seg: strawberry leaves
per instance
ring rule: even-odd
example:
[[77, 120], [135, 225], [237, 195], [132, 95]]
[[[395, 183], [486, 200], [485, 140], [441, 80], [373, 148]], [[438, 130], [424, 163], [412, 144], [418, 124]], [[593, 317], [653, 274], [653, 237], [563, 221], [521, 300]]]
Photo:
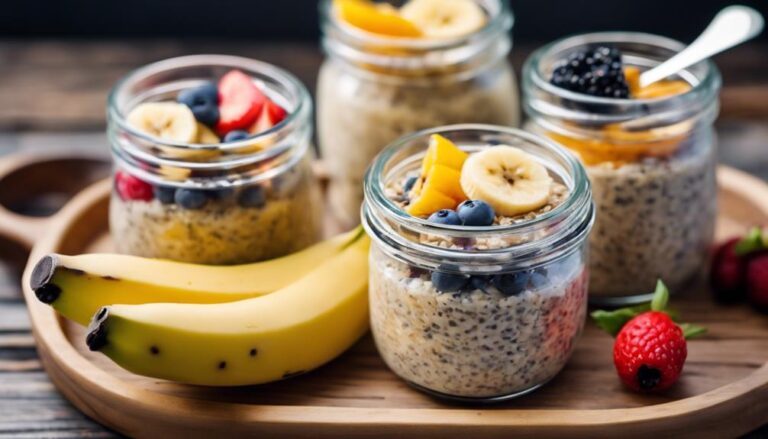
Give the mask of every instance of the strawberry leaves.
[[762, 250], [768, 249], [768, 230], [764, 231], [759, 227], [753, 227], [744, 238], [736, 244], [734, 251], [737, 255], [742, 256]]
[[[649, 311], [659, 311], [668, 314], [675, 322], [679, 316], [677, 312], [668, 308], [670, 294], [668, 289], [661, 279], [658, 279], [652, 300], [648, 303], [608, 311], [604, 310], [595, 310], [590, 315], [598, 327], [615, 337], [621, 330], [626, 323], [639, 315]], [[677, 324], [681, 328], [686, 339], [690, 339], [701, 335], [706, 332], [706, 328], [688, 323]]]

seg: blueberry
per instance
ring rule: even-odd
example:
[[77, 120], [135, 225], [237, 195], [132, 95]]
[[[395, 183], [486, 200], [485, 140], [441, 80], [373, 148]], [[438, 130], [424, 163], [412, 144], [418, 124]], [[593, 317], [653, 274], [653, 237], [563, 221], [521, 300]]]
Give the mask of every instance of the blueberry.
[[431, 280], [434, 287], [440, 292], [457, 292], [463, 289], [469, 279], [465, 275], [435, 271], [431, 275]]
[[246, 139], [251, 136], [247, 131], [241, 130], [233, 130], [226, 134], [224, 138], [224, 142], [233, 142]]
[[175, 194], [174, 198], [176, 203], [183, 208], [193, 210], [201, 209], [207, 204], [208, 198], [205, 192], [206, 191], [190, 189], [178, 189]]
[[491, 280], [490, 276], [475, 275], [477, 276], [471, 276], [469, 280], [468, 287], [469, 291], [479, 290], [487, 293], [487, 289]]
[[153, 189], [154, 195], [162, 204], [166, 205], [174, 203], [176, 188], [169, 186], [155, 186]]
[[403, 185], [403, 191], [404, 193], [408, 193], [413, 187], [418, 179], [418, 177], [416, 176], [412, 176], [407, 179]]
[[216, 200], [224, 200], [230, 197], [234, 194], [234, 189], [229, 187], [225, 187], [227, 188], [222, 188], [218, 189], [210, 190], [208, 194], [209, 198]]
[[492, 279], [493, 284], [504, 296], [515, 296], [523, 292], [528, 284], [530, 277], [528, 272], [523, 271], [514, 273], [495, 275]]
[[256, 208], [263, 207], [266, 202], [266, 195], [263, 187], [256, 185], [245, 188], [242, 190], [238, 198], [238, 203], [243, 207], [252, 207]]
[[209, 126], [213, 126], [217, 124], [219, 119], [218, 100], [218, 90], [215, 84], [210, 82], [201, 86], [184, 90], [180, 92], [177, 98], [177, 102], [187, 105], [191, 110], [195, 117], [199, 122]]
[[486, 202], [479, 200], [468, 200], [463, 202], [458, 206], [457, 211], [458, 216], [464, 225], [469, 226], [488, 226], [492, 225], [495, 219], [495, 213], [492, 207]]
[[450, 225], [461, 225], [461, 221], [459, 217], [455, 211], [448, 209], [444, 209], [436, 212], [429, 216], [428, 221], [439, 224]]

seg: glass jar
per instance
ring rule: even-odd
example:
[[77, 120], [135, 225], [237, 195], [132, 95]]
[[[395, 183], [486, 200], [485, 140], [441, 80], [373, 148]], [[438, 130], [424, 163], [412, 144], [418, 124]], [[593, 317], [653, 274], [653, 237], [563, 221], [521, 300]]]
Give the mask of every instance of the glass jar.
[[591, 181], [597, 211], [595, 228], [590, 239], [590, 294], [592, 303], [610, 305], [648, 301], [658, 278], [662, 278], [672, 291], [677, 291], [702, 271], [713, 237], [716, 214], [716, 138], [713, 126], [719, 107], [720, 76], [712, 61], [701, 62], [680, 73], [678, 78], [690, 83], [690, 90], [681, 94], [651, 99], [619, 99], [599, 98], [571, 92], [548, 83], [554, 65], [575, 51], [600, 44], [612, 45], [622, 51], [624, 64], [645, 70], [674, 55], [684, 47], [682, 43], [654, 35], [635, 33], [595, 33], [567, 38], [545, 46], [530, 56], [523, 69], [524, 108], [529, 118], [527, 129], [550, 137], [574, 151], [584, 163]]
[[359, 222], [363, 175], [370, 162], [385, 145], [406, 134], [431, 127], [459, 123], [482, 123], [516, 126], [519, 120], [519, 102], [513, 71], [506, 59], [511, 47], [511, 39], [509, 34], [513, 21], [507, 2], [500, 0], [476, 0], [487, 13], [488, 22], [481, 30], [459, 38], [435, 40], [383, 37], [359, 31], [343, 23], [334, 15], [331, 0], [321, 2], [323, 46], [328, 56], [320, 71], [317, 89], [318, 110], [317, 119], [320, 152], [329, 173], [329, 203], [333, 213], [342, 225], [349, 227]]
[[[396, 141], [378, 156], [366, 175], [362, 222], [371, 238], [369, 295], [372, 332], [379, 352], [391, 370], [417, 388], [440, 397], [472, 402], [501, 401], [530, 392], [554, 377], [566, 363], [585, 322], [588, 280], [586, 239], [594, 221], [590, 187], [583, 168], [574, 157], [554, 142], [511, 128], [469, 124], [444, 127], [419, 132]], [[391, 186], [421, 166], [430, 134], [442, 134], [469, 153], [500, 144], [518, 147], [532, 155], [547, 168], [552, 178], [566, 187], [568, 193], [561, 204], [539, 215], [507, 225], [480, 227], [442, 225], [408, 215], [392, 199]], [[441, 293], [435, 288], [436, 276], [458, 276], [465, 283], [458, 293]]]
[[[230, 56], [201, 55], [169, 59], [140, 68], [122, 79], [111, 92], [108, 109], [108, 135], [114, 160], [116, 184], [110, 201], [110, 227], [116, 250], [122, 253], [204, 264], [236, 264], [270, 259], [297, 251], [318, 241], [322, 232], [320, 197], [311, 167], [312, 104], [308, 92], [296, 78], [279, 68], [258, 61]], [[156, 101], [174, 101], [178, 91], [215, 80], [234, 68], [250, 76], [268, 97], [288, 111], [288, 117], [270, 129], [244, 140], [213, 144], [191, 144], [171, 142], [147, 134], [130, 126], [126, 121], [127, 114], [140, 103]], [[132, 186], [135, 195], [127, 197], [125, 191], [117, 191], [118, 185]]]

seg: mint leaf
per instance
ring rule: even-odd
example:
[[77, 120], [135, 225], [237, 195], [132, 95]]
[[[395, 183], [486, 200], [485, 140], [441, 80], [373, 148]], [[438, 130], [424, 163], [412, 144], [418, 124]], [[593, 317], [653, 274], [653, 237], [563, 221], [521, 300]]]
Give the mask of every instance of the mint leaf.
[[668, 289], [661, 279], [658, 279], [654, 295], [651, 302], [650, 309], [654, 311], [664, 311], [666, 308], [669, 301], [669, 291]]
[[764, 241], [760, 227], [753, 227], [743, 239], [736, 244], [734, 250], [737, 255], [742, 256], [765, 248]]
[[700, 336], [706, 333], [707, 329], [704, 327], [688, 323], [682, 323], [678, 325], [682, 330], [684, 337], [687, 340]]
[[597, 325], [599, 327], [613, 336], [617, 335], [625, 324], [633, 318], [642, 313], [650, 310], [650, 306], [646, 304], [609, 311], [601, 310], [593, 311], [590, 315]]

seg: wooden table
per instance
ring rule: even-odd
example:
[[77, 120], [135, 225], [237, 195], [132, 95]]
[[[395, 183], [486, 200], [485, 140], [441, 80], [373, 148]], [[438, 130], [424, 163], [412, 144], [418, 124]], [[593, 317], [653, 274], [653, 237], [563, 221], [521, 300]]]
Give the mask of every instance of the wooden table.
[[[107, 155], [104, 114], [108, 90], [116, 80], [133, 68], [162, 58], [195, 53], [227, 53], [257, 58], [282, 66], [295, 73], [313, 91], [321, 55], [315, 44], [287, 43], [259, 43], [146, 41], [136, 42], [22, 42], [0, 41], [0, 154], [24, 151], [86, 150]], [[57, 393], [44, 372], [38, 359], [19, 285], [20, 271], [25, 258], [25, 250], [0, 244], [0, 326], [0, 437], [111, 437], [115, 435], [82, 415]], [[722, 97], [722, 112], [718, 125], [721, 161], [768, 179], [768, 45], [747, 45], [716, 58], [726, 83]], [[535, 46], [516, 47], [512, 60], [518, 70], [528, 52]], [[768, 437], [768, 425], [748, 436], [753, 438]]]

